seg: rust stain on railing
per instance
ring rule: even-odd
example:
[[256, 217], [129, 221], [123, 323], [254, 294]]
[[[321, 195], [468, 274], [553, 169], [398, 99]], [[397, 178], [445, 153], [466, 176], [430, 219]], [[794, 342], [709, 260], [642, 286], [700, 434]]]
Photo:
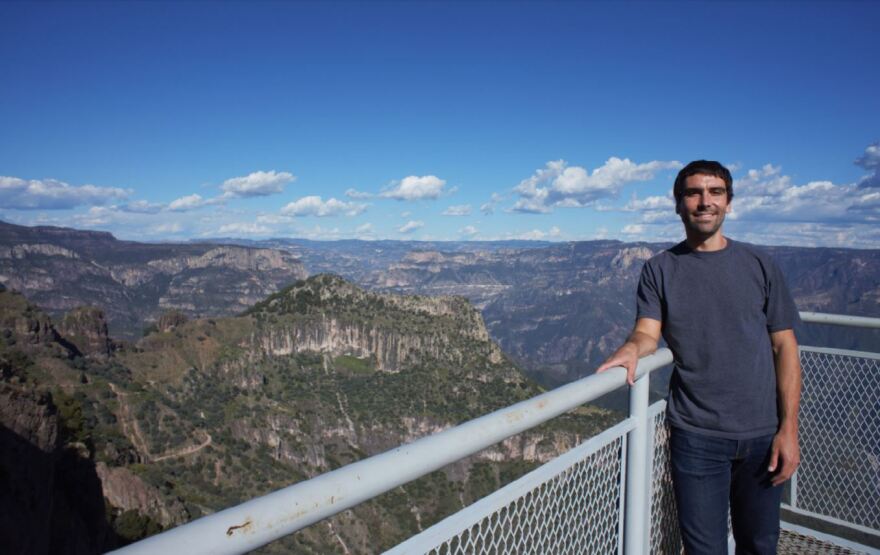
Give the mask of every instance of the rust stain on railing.
[[227, 529], [226, 534], [228, 536], [232, 536], [236, 530], [241, 530], [245, 533], [251, 532], [253, 528], [251, 519], [247, 521], [240, 525], [231, 526]]

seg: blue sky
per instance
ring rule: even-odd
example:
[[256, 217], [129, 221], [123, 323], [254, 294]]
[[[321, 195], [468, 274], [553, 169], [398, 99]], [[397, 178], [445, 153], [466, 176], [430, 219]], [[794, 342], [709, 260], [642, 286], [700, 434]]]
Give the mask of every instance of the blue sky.
[[447, 240], [527, 238], [564, 241], [604, 238], [657, 241], [682, 237], [668, 192], [680, 163], [699, 158], [719, 159], [734, 170], [736, 198], [727, 234], [756, 243], [880, 248], [880, 75], [875, 66], [880, 5], [874, 2], [682, 3], [541, 2], [0, 3], [0, 219], [27, 225], [43, 224], [112, 231], [119, 238], [155, 241], [218, 237], [378, 238]]

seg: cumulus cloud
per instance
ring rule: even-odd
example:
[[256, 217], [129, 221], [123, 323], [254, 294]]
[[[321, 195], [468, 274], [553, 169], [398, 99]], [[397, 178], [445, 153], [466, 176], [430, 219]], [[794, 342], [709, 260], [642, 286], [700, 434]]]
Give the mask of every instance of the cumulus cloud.
[[177, 222], [170, 222], [156, 225], [150, 230], [155, 234], [175, 234], [180, 232], [183, 230], [183, 226]]
[[266, 196], [276, 194], [283, 192], [284, 185], [293, 181], [297, 178], [289, 172], [277, 172], [273, 170], [268, 172], [260, 171], [253, 172], [246, 176], [230, 178], [225, 181], [221, 186], [225, 198], [236, 197], [249, 197]]
[[321, 197], [315, 195], [303, 197], [288, 204], [281, 209], [282, 214], [299, 217], [305, 216], [326, 217], [343, 215], [352, 216], [360, 214], [366, 209], [367, 205], [363, 204], [346, 202], [331, 198], [324, 202]]
[[856, 160], [855, 164], [870, 172], [859, 181], [859, 187], [864, 188], [875, 188], [880, 187], [880, 142], [869, 145], [865, 150], [865, 153]]
[[527, 232], [516, 234], [511, 234], [506, 237], [513, 239], [528, 240], [547, 240], [561, 237], [562, 232], [559, 227], [553, 225], [549, 230], [545, 231], [539, 229], [535, 229]]
[[196, 209], [207, 205], [209, 202], [198, 194], [192, 194], [174, 200], [168, 205], [167, 209], [171, 211], [181, 212]]
[[837, 185], [829, 181], [812, 181], [802, 185], [795, 184], [790, 176], [783, 174], [780, 167], [767, 164], [761, 168], [749, 170], [745, 177], [734, 181], [735, 195], [731, 219], [749, 221], [838, 222], [852, 223], [880, 221], [880, 207], [875, 201], [876, 193], [856, 184]]
[[666, 196], [652, 196], [641, 199], [634, 197], [621, 209], [626, 212], [636, 212], [641, 213], [641, 221], [649, 223], [662, 222], [666, 223], [679, 221], [679, 217], [675, 212], [675, 204], [671, 193]]
[[0, 176], [0, 203], [4, 208], [24, 210], [57, 209], [70, 209], [82, 206], [99, 206], [115, 200], [125, 199], [132, 194], [132, 190], [113, 187], [102, 187], [91, 185], [73, 186], [55, 179], [29, 180], [8, 176]]
[[471, 205], [467, 204], [463, 205], [455, 205], [447, 207], [442, 213], [442, 215], [449, 216], [466, 216], [470, 215], [472, 210]]
[[233, 234], [256, 235], [262, 235], [271, 233], [271, 229], [265, 226], [254, 223], [241, 222], [237, 223], [231, 223], [222, 225], [217, 232], [220, 234]]
[[497, 204], [503, 200], [503, 196], [497, 193], [492, 193], [489, 201], [485, 203], [480, 206], [480, 211], [486, 215], [490, 215], [494, 213], [494, 210]]
[[424, 200], [422, 199], [433, 200], [439, 198], [444, 192], [446, 181], [433, 175], [425, 176], [408, 176], [388, 189], [384, 190], [379, 196], [404, 201]]
[[466, 237], [472, 237], [478, 234], [479, 230], [475, 227], [471, 225], [468, 225], [458, 230], [459, 234]]
[[152, 203], [142, 200], [138, 200], [118, 206], [120, 210], [126, 212], [142, 214], [156, 214], [162, 211], [167, 206], [160, 203]]
[[[880, 228], [880, 191], [874, 188], [867, 188], [860, 183], [838, 184], [824, 180], [797, 183], [778, 166], [767, 164], [759, 168], [749, 170], [734, 180], [735, 197], [725, 225], [725, 232], [743, 240], [766, 244], [776, 244], [824, 246], [877, 247], [880, 242], [880, 232], [868, 231], [874, 228]], [[640, 217], [621, 231], [630, 238], [650, 241], [680, 240], [683, 235], [678, 217], [674, 212], [674, 205], [671, 196], [658, 196], [641, 199], [634, 198], [622, 208], [623, 211], [640, 213]], [[870, 148], [859, 162], [867, 169], [878, 166], [869, 157], [873, 155]]]
[[411, 220], [399, 228], [398, 227], [398, 232], [402, 234], [407, 234], [412, 232], [423, 227], [424, 227], [424, 222], [420, 221], [413, 221]]
[[348, 197], [354, 199], [368, 199], [373, 197], [374, 195], [371, 193], [358, 191], [352, 188], [348, 188], [344, 194]]
[[640, 235], [644, 233], [646, 229], [645, 225], [639, 224], [631, 224], [624, 226], [621, 232], [626, 235]]
[[594, 204], [601, 199], [617, 196], [624, 185], [628, 183], [653, 179], [658, 171], [681, 168], [681, 163], [677, 161], [654, 161], [638, 164], [626, 159], [611, 157], [602, 166], [590, 172], [579, 166], [570, 166], [563, 160], [549, 161], [544, 168], [539, 169], [530, 177], [520, 182], [513, 190], [521, 197], [513, 206], [512, 211], [527, 213], [550, 213], [554, 207], [580, 207]]

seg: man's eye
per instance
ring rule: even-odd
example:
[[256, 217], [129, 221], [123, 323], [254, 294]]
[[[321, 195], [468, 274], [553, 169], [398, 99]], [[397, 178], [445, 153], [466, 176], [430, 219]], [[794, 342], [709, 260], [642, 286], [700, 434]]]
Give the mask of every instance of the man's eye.
[[710, 193], [714, 196], [720, 196], [725, 194], [726, 193], [726, 189], [722, 188], [712, 188], [711, 190], [710, 188]]

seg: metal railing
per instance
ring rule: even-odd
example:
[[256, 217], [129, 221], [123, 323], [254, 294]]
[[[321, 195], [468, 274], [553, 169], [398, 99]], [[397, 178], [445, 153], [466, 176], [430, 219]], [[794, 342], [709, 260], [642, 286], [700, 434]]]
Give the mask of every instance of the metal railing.
[[[803, 388], [799, 417], [799, 432], [801, 448], [801, 464], [790, 482], [789, 502], [782, 505], [789, 511], [857, 531], [880, 540], [880, 353], [816, 347], [802, 346]], [[800, 313], [804, 322], [863, 328], [880, 329], [880, 319], [816, 313]]]
[[[648, 374], [672, 362], [670, 350], [664, 348], [640, 361], [630, 393], [630, 417], [557, 458], [391, 549], [388, 553], [545, 553], [568, 552], [679, 553], [680, 547], [670, 476], [663, 400], [648, 407]], [[461, 425], [205, 517], [120, 549], [116, 553], [243, 553], [290, 534], [547, 421], [624, 385], [625, 370], [617, 368], [577, 381]], [[880, 443], [877, 424], [865, 426], [863, 410], [876, 421], [880, 407], [880, 354], [802, 347], [805, 375], [801, 418], [802, 464], [793, 483], [789, 509], [880, 536], [876, 501], [880, 496]], [[863, 376], [856, 387], [840, 388], [846, 374], [815, 372], [813, 357], [833, 357], [842, 373], [860, 363]], [[880, 320], [802, 312], [803, 321], [880, 328]], [[855, 413], [849, 406], [821, 412], [830, 400], [824, 388], [839, 391], [847, 401], [852, 395], [868, 393]], [[856, 477], [833, 471], [849, 448], [848, 464], [867, 461], [855, 470]], [[806, 374], [823, 375], [820, 381]], [[815, 358], [821, 364], [833, 359]]]

